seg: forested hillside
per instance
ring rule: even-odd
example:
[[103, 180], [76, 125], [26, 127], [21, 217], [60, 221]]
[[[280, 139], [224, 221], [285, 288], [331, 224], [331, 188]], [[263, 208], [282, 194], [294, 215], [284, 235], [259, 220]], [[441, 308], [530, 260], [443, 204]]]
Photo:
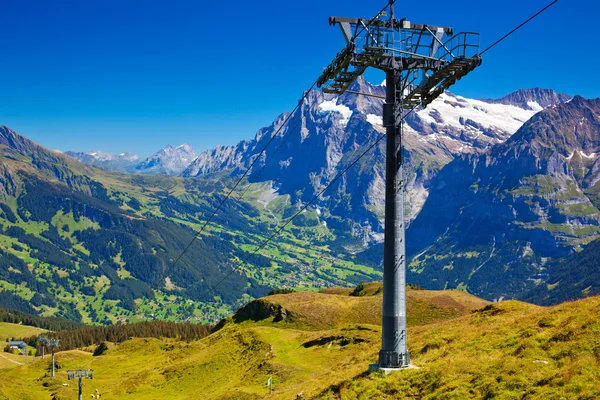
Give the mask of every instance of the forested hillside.
[[[106, 326], [81, 326], [69, 329], [65, 329], [45, 334], [44, 336], [58, 339], [60, 343], [60, 348], [56, 351], [64, 351], [98, 345], [100, 345], [104, 342], [121, 343], [134, 337], [153, 338], [172, 338], [188, 342], [194, 340], [198, 340], [207, 336], [211, 333], [212, 325], [204, 325], [193, 323], [181, 323], [162, 321], [146, 321], [129, 324], [118, 324]], [[39, 339], [39, 335], [21, 338], [29, 345], [38, 349], [40, 354], [42, 344]]]
[[29, 314], [18, 311], [3, 309], [5, 308], [0, 308], [0, 322], [4, 322], [13, 324], [17, 324], [40, 328], [53, 331], [56, 331], [72, 329], [83, 326], [80, 324], [61, 317], [42, 317]]
[[[0, 127], [0, 289], [0, 305], [32, 314], [59, 315], [75, 321], [100, 324], [158, 318], [172, 320], [211, 321], [226, 315], [252, 298], [266, 294], [270, 288], [291, 285], [311, 287], [355, 283], [380, 276], [376, 269], [355, 264], [349, 255], [336, 251], [336, 247], [353, 239], [324, 226], [315, 210], [308, 212], [283, 233], [282, 239], [251, 258], [247, 264], [240, 264], [263, 238], [297, 209], [286, 196], [279, 196], [266, 184], [252, 185], [243, 200], [236, 196], [229, 199], [206, 229], [194, 240], [196, 233], [221, 202], [235, 178], [224, 176], [185, 179], [163, 176], [141, 176], [109, 172], [84, 165], [59, 153], [45, 149], [5, 127]], [[179, 258], [189, 244], [189, 250]]]
[[600, 295], [600, 240], [595, 240], [579, 253], [575, 253], [563, 260], [557, 260], [549, 268], [549, 279], [543, 284], [520, 296], [521, 299], [538, 304], [547, 305], [559, 304], [563, 302], [575, 300], [584, 297]]

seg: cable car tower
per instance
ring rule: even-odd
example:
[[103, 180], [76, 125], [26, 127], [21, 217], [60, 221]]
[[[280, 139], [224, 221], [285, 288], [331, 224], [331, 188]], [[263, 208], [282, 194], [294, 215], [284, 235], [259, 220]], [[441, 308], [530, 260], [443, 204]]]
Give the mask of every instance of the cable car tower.
[[71, 380], [78, 379], [78, 400], [83, 400], [83, 378], [93, 379], [93, 370], [67, 370], [68, 379]]
[[340, 27], [347, 44], [317, 80], [317, 86], [325, 92], [340, 95], [346, 92], [355, 93], [349, 90], [352, 83], [370, 67], [384, 71], [386, 75], [386, 99], [383, 111], [383, 122], [386, 128], [386, 181], [382, 332], [382, 345], [379, 355], [379, 364], [372, 366], [376, 369], [390, 370], [408, 367], [410, 363], [406, 337], [406, 264], [404, 212], [404, 185], [402, 171], [403, 119], [418, 107], [425, 107], [451, 86], [481, 64], [479, 33], [467, 32], [454, 34], [453, 28], [412, 23], [406, 19], [395, 20], [394, 0], [390, 0], [385, 8], [371, 20], [330, 17], [329, 23]]

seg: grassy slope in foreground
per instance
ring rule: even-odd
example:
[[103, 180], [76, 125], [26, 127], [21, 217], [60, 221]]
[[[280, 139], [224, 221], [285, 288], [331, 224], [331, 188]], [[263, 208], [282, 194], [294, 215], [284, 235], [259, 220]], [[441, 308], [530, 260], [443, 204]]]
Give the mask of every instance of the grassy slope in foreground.
[[[54, 396], [58, 399], [73, 398], [76, 385], [62, 386], [67, 383], [64, 370], [75, 368], [94, 368], [94, 380], [85, 382], [85, 397], [98, 387], [104, 398], [171, 399], [267, 398], [266, 379], [273, 375], [275, 389], [272, 398], [291, 399], [302, 393], [304, 398], [347, 399], [394, 398], [596, 398], [599, 394], [600, 323], [597, 317], [600, 307], [600, 298], [592, 298], [549, 308], [511, 301], [492, 305], [461, 292], [409, 291], [409, 343], [414, 363], [422, 368], [389, 375], [366, 373], [368, 365], [376, 360], [380, 342], [378, 319], [364, 320], [375, 311], [380, 296], [351, 297], [346, 295], [303, 293], [272, 296], [254, 302], [255, 306], [236, 315], [218, 331], [203, 340], [188, 343], [151, 339], [132, 339], [112, 348], [104, 355], [95, 357], [83, 352], [59, 352], [58, 359], [63, 367], [54, 381], [44, 376], [48, 362], [40, 362], [0, 372], [0, 398], [36, 399]], [[457, 305], [454, 317], [447, 316], [448, 298]], [[443, 298], [445, 305], [434, 305]]]

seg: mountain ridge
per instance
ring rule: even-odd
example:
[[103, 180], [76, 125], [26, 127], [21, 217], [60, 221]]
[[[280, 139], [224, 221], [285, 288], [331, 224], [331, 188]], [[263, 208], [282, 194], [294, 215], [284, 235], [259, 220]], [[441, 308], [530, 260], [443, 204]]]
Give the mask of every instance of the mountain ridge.
[[102, 151], [84, 152], [66, 151], [65, 154], [81, 162], [111, 171], [132, 173], [149, 174], [162, 174], [175, 176], [179, 176], [184, 169], [197, 157], [192, 145], [185, 143], [177, 146], [168, 145], [162, 149], [148, 157], [143, 159], [136, 155], [128, 152], [117, 154], [106, 153]]
[[[163, 170], [157, 172], [151, 169], [146, 172], [143, 167], [137, 168], [139, 173], [164, 173], [175, 175], [182, 173], [188, 176], [210, 173], [232, 168], [233, 164], [226, 163], [225, 159], [232, 156], [232, 149], [238, 147], [244, 147], [251, 141], [261, 141], [269, 127], [259, 130], [253, 139], [246, 139], [233, 146], [218, 146], [213, 149], [207, 150], [200, 153], [201, 159], [198, 163], [205, 167], [195, 168], [191, 166], [194, 156], [187, 166], [192, 168], [188, 171], [176, 169], [167, 171]], [[520, 89], [499, 99], [484, 99], [480, 101], [492, 104], [501, 104], [515, 106], [532, 111], [539, 111], [540, 109], [530, 107], [526, 102], [535, 102], [544, 108], [572, 99], [568, 95], [554, 92], [550, 89], [530, 88], [532, 89]], [[94, 160], [101, 161], [113, 160], [122, 157], [134, 161], [140, 161], [139, 157], [131, 153], [111, 154], [100, 151], [90, 152], [79, 152], [67, 151], [66, 153], [86, 163], [93, 164]], [[373, 121], [380, 117], [382, 101], [361, 101], [358, 96], [344, 95], [343, 105], [350, 105], [359, 110], [367, 116], [371, 115]], [[381, 96], [385, 95], [385, 87], [381, 85], [373, 85], [361, 79], [357, 84], [356, 89], [361, 89], [368, 93]], [[176, 147], [169, 145], [141, 162], [146, 162], [161, 152], [187, 147], [186, 151], [192, 153], [193, 149], [187, 143]], [[278, 127], [283, 119], [287, 117], [288, 113], [283, 113], [275, 119], [272, 125]], [[210, 157], [216, 157], [217, 161], [212, 167], [208, 167]], [[102, 167], [111, 170], [119, 166], [106, 165]], [[448, 92], [448, 96], [456, 98], [460, 97]], [[412, 128], [418, 130], [420, 125], [417, 121], [417, 127]], [[89, 158], [84, 159], [86, 155], [94, 159]], [[415, 118], [408, 119], [414, 122]], [[130, 168], [127, 172], [132, 172]]]
[[[0, 241], [4, 245], [0, 251], [0, 291], [30, 302], [36, 308], [35, 312], [47, 312], [50, 308], [59, 315], [78, 321], [85, 317], [95, 323], [114, 322], [121, 315], [150, 315], [152, 311], [136, 311], [141, 305], [139, 299], [149, 302], [159, 301], [164, 292], [170, 292], [163, 279], [168, 279], [176, 290], [173, 295], [210, 304], [211, 298], [203, 287], [211, 279], [218, 280], [223, 271], [230, 270], [232, 278], [224, 284], [220, 302], [235, 304], [247, 289], [255, 295], [266, 292], [265, 286], [256, 282], [248, 287], [238, 273], [233, 271], [229, 260], [236, 257], [235, 245], [222, 236], [208, 235], [202, 242], [198, 242], [179, 262], [178, 269], [168, 268], [193, 236], [193, 230], [186, 224], [198, 223], [198, 213], [208, 213], [216, 196], [209, 193], [221, 188], [213, 182], [204, 181], [204, 188], [175, 180], [166, 183], [162, 177], [139, 177], [111, 172], [89, 166], [61, 153], [46, 149], [2, 125], [0, 132]], [[220, 217], [219, 222], [233, 228], [242, 226], [251, 233], [250, 224], [239, 216], [251, 210], [240, 210]], [[179, 186], [195, 201], [193, 207], [168, 195], [164, 189]], [[118, 300], [117, 306], [94, 308], [89, 304], [95, 298]], [[57, 296], [61, 289], [81, 301], [74, 304]], [[227, 209], [246, 208], [244, 204], [230, 202]], [[21, 285], [17, 291], [7, 292], [6, 287], [17, 283]]]
[[529, 89], [520, 89], [498, 99], [488, 100], [483, 100], [485, 101], [502, 104], [509, 104], [531, 109], [536, 110], [547, 108], [553, 105], [567, 102], [572, 98], [568, 95], [563, 93], [558, 93], [551, 89], [535, 88], [531, 88]]

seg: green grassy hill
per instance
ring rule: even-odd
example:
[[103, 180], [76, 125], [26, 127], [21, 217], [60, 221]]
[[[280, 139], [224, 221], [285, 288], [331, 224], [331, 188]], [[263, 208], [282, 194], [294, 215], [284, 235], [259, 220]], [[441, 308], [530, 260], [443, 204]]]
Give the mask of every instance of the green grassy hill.
[[[248, 320], [256, 324], [271, 324], [275, 322], [282, 326], [311, 330], [333, 328], [341, 328], [349, 324], [361, 323], [380, 326], [382, 312], [381, 283], [370, 283], [365, 285], [361, 284], [358, 288], [365, 288], [360, 297], [351, 295], [357, 290], [348, 289], [326, 290], [320, 293], [312, 292], [301, 292], [269, 296], [253, 301], [239, 310], [231, 317], [221, 322], [221, 326], [228, 322], [240, 323]], [[456, 317], [477, 308], [484, 307], [488, 302], [463, 292], [455, 291], [437, 291], [409, 290], [407, 294], [408, 324], [414, 326]]]
[[[491, 303], [457, 291], [437, 292], [412, 290], [408, 293], [409, 345], [414, 365], [420, 367], [388, 375], [367, 372], [368, 364], [376, 361], [380, 343], [379, 310], [380, 294], [360, 296], [306, 292], [271, 296], [252, 302], [220, 325], [219, 329], [204, 339], [187, 343], [173, 340], [135, 338], [110, 347], [105, 354], [93, 358], [89, 352], [73, 351], [58, 353], [57, 358], [62, 367], [54, 380], [47, 376], [48, 361], [40, 361], [0, 372], [0, 398], [16, 399], [75, 398], [76, 384], [66, 380], [66, 369], [85, 368], [94, 369], [95, 378], [84, 382], [84, 399], [97, 388], [105, 399], [266, 399], [325, 399], [418, 398], [441, 399], [491, 398], [508, 399], [537, 398], [594, 399], [600, 395], [600, 322], [597, 316], [600, 309], [600, 298], [591, 298], [548, 308], [515, 301]], [[274, 383], [274, 395], [268, 396], [266, 382], [271, 375]]]
[[5, 341], [12, 338], [19, 338], [32, 336], [40, 334], [40, 332], [44, 332], [45, 330], [38, 328], [30, 326], [19, 324], [10, 323], [4, 322], [0, 322], [0, 340]]

